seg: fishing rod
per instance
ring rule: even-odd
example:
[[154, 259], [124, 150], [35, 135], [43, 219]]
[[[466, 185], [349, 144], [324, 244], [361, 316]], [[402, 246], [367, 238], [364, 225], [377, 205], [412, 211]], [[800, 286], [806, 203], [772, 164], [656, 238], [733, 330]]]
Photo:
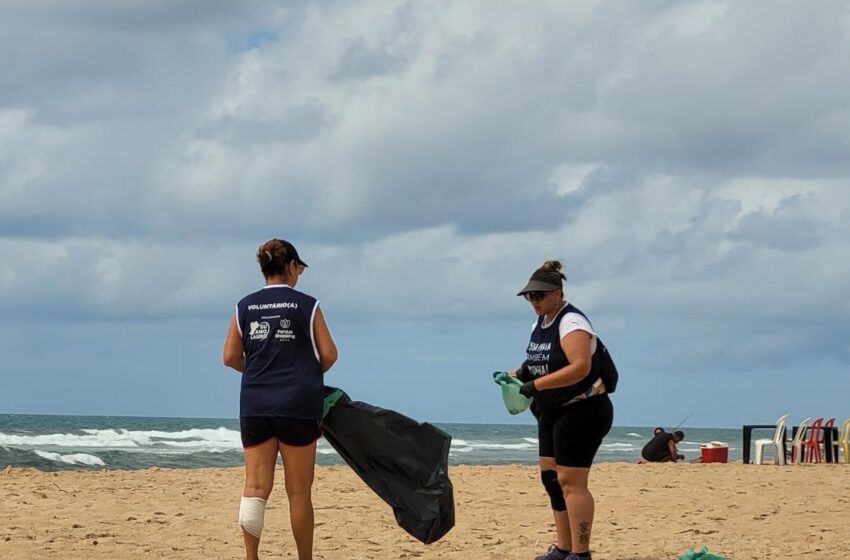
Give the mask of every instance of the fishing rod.
[[680, 423], [673, 428], [673, 431], [677, 430], [680, 427], [693, 415], [693, 412], [692, 412], [686, 416]]

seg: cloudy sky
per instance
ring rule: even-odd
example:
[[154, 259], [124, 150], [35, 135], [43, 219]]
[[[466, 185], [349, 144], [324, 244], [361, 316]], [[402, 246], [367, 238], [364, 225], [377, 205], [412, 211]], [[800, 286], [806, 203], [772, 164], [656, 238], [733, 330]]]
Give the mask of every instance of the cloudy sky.
[[846, 2], [590, 1], [517, 3], [477, 1], [242, 2], [149, 0], [145, 2], [8, 0], [0, 12], [0, 412], [23, 413], [234, 417], [238, 413], [239, 375], [221, 365], [221, 347], [235, 300], [262, 284], [253, 253], [269, 237], [293, 240], [310, 267], [298, 287], [319, 298], [342, 355], [327, 379], [358, 398], [429, 421], [532, 422], [505, 414], [490, 373], [520, 364], [534, 314], [516, 292], [544, 259], [564, 259], [569, 299], [589, 315], [620, 366], [621, 384], [614, 397], [617, 425], [674, 425], [692, 411], [691, 425], [716, 427], [773, 421], [781, 414], [847, 417], [850, 413], [850, 12]]

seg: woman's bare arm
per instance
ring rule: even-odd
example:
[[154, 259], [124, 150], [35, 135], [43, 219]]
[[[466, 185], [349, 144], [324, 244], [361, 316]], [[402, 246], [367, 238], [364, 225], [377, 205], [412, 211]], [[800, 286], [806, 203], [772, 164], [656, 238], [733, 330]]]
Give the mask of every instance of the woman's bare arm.
[[560, 342], [561, 347], [571, 363], [556, 371], [535, 379], [534, 384], [538, 390], [552, 389], [576, 384], [590, 373], [592, 360], [591, 348], [592, 336], [588, 332], [581, 330], [574, 330], [563, 337]]
[[245, 367], [245, 362], [244, 349], [241, 337], [238, 330], [235, 314], [230, 322], [225, 342], [223, 354], [223, 364], [243, 374]]
[[337, 360], [338, 356], [338, 351], [321, 310], [317, 307], [313, 323], [313, 334], [319, 355], [322, 373], [327, 372]]

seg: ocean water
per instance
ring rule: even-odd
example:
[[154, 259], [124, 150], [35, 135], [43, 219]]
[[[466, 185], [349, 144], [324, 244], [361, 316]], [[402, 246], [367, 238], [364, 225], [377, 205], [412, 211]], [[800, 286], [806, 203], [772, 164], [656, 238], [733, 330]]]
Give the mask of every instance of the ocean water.
[[[234, 467], [243, 465], [238, 419], [161, 418], [86, 416], [0, 415], [0, 470], [6, 467], [32, 467], [43, 471], [116, 469]], [[452, 465], [537, 464], [536, 426], [531, 425], [469, 424], [434, 423], [453, 437], [450, 455]], [[651, 438], [653, 427], [613, 427], [596, 456], [596, 462], [637, 462], [642, 446]], [[687, 438], [678, 446], [688, 459], [699, 458], [701, 444], [712, 441], [726, 441], [730, 446], [729, 461], [741, 460], [741, 433], [739, 429], [683, 428]], [[317, 463], [324, 465], [343, 464], [342, 460], [323, 438], [318, 445]]]

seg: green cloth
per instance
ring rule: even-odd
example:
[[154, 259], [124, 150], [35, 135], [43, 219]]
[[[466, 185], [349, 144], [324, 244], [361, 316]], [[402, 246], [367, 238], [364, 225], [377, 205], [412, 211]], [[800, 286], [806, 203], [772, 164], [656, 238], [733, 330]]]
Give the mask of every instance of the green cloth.
[[340, 389], [336, 389], [336, 390], [325, 396], [323, 406], [323, 418], [326, 417], [330, 410], [345, 393]]
[[678, 560], [729, 560], [724, 557], [720, 556], [710, 553], [706, 547], [703, 547], [701, 551], [697, 551], [693, 549], [681, 555]]
[[501, 387], [501, 393], [504, 404], [507, 410], [510, 414], [515, 415], [523, 412], [530, 407], [532, 400], [519, 393], [519, 390], [522, 385], [521, 381], [515, 377], [511, 376], [506, 372], [493, 372], [493, 381]]

